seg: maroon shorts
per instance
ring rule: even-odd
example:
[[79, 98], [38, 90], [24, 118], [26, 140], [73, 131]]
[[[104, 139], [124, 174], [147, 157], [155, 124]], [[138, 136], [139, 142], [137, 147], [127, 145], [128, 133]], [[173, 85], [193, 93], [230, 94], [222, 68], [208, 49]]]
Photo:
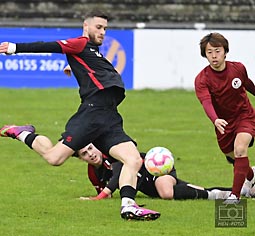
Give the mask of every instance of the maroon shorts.
[[217, 129], [216, 128], [216, 133], [218, 144], [221, 150], [224, 154], [230, 153], [230, 152], [234, 151], [234, 142], [237, 134], [243, 132], [248, 133], [252, 135], [252, 137], [255, 137], [255, 119], [237, 119], [232, 122], [228, 122], [230, 123], [225, 127], [225, 134], [221, 135]]

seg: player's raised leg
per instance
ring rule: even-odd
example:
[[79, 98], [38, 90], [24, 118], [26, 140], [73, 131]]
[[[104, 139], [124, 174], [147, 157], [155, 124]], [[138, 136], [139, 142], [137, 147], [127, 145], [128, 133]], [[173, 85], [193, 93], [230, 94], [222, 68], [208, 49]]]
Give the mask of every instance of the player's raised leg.
[[14, 139], [18, 139], [17, 137], [23, 132], [34, 133], [35, 131], [35, 129], [33, 125], [15, 126], [17, 125], [4, 125], [0, 130], [0, 136], [5, 137], [10, 137]]
[[50, 165], [57, 166], [63, 164], [74, 152], [72, 149], [62, 143], [62, 141], [59, 142], [54, 146], [49, 138], [45, 136], [41, 135], [35, 134], [35, 130], [34, 126], [30, 125], [19, 126], [13, 125], [6, 125], [0, 129], [0, 136], [3, 137], [12, 137], [10, 138], [16, 139], [23, 142], [24, 143], [45, 159]]

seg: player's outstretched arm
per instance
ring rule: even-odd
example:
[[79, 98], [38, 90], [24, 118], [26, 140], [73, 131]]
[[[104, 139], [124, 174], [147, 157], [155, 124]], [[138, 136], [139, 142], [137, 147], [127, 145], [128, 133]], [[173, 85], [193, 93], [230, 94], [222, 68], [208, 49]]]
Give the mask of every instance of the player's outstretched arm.
[[10, 55], [16, 52], [16, 44], [7, 42], [2, 42], [0, 45], [0, 53], [4, 53], [8, 55]]
[[59, 43], [55, 41], [51, 42], [38, 42], [24, 43], [20, 43], [2, 42], [0, 45], [0, 53], [10, 54], [19, 53], [48, 53], [46, 52], [53, 53], [63, 53], [62, 49]]
[[96, 196], [94, 197], [80, 197], [80, 200], [100, 200], [108, 198], [111, 198], [112, 197], [111, 193], [112, 193], [110, 189], [106, 187]]

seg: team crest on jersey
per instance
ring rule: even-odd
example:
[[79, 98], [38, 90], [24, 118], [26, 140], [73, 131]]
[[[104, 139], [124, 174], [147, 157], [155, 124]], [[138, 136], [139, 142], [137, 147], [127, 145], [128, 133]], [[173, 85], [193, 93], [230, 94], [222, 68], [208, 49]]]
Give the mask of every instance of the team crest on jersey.
[[90, 51], [95, 53], [97, 57], [102, 57], [102, 56], [99, 52], [92, 48], [90, 48]]
[[241, 80], [238, 78], [234, 78], [232, 81], [232, 86], [234, 89], [238, 89], [242, 84]]

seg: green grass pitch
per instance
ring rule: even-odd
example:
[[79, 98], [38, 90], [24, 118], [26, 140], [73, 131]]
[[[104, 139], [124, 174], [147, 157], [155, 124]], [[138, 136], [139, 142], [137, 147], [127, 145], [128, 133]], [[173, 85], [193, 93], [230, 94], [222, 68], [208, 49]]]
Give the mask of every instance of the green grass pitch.
[[[95, 191], [87, 179], [87, 172], [86, 163], [71, 157], [65, 164], [59, 167], [53, 167], [49, 165], [39, 156], [19, 141], [6, 138], [0, 138], [0, 234], [4, 236], [97, 236], [102, 235], [117, 236], [121, 235], [126, 236], [158, 236], [181, 235], [208, 236], [228, 235], [243, 236], [255, 234], [255, 203], [253, 199], [247, 199], [248, 228], [214, 228], [214, 201], [203, 200], [171, 201], [149, 198], [138, 192], [137, 203], [161, 212], [161, 216], [158, 220], [151, 222], [130, 222], [120, 219], [120, 200], [118, 191], [114, 194], [113, 198], [102, 201], [78, 201], [79, 196], [90, 196], [95, 195]], [[165, 146], [173, 152], [179, 178], [201, 186], [232, 186], [232, 167], [227, 164], [217, 145], [214, 134], [213, 126], [205, 115], [193, 91], [175, 90], [156, 91], [150, 90], [130, 91], [124, 101], [118, 108], [124, 119], [124, 126], [127, 133], [137, 141], [139, 150], [145, 152], [154, 146]], [[64, 130], [65, 122], [76, 110], [80, 102], [77, 89], [0, 89], [1, 111], [0, 125], [9, 124], [15, 124], [20, 125], [30, 123], [36, 127], [38, 133], [48, 135], [55, 144]], [[252, 147], [249, 154], [251, 162], [255, 166], [255, 153]]]

